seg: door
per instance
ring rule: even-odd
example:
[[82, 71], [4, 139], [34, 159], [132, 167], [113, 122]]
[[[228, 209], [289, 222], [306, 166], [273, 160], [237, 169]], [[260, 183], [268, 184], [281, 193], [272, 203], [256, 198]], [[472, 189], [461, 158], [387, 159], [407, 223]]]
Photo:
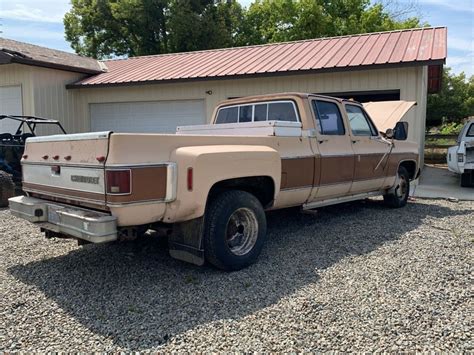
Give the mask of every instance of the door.
[[380, 190], [383, 186], [388, 167], [386, 162], [388, 161], [391, 143], [383, 139], [378, 132], [371, 120], [362, 107], [356, 104], [345, 103], [345, 110], [347, 114], [347, 120], [349, 124], [350, 130], [352, 149], [355, 155], [354, 164], [354, 181], [350, 189], [351, 194], [363, 193], [366, 192]]
[[316, 138], [314, 138], [317, 149], [313, 149], [320, 152], [316, 160], [316, 167], [319, 167], [319, 171], [316, 171], [315, 184], [310, 200], [321, 200], [345, 195], [349, 193], [352, 183], [354, 171], [354, 154], [352, 150], [351, 138], [342, 116], [339, 104], [335, 101], [320, 99], [312, 99], [311, 104], [316, 123]]
[[206, 123], [204, 100], [176, 100], [172, 101], [131, 102], [113, 103], [99, 103], [90, 105], [91, 123], [91, 131], [106, 131], [140, 133], [175, 133], [177, 126], [204, 124]]
[[[0, 87], [0, 115], [22, 115], [22, 99], [21, 86], [6, 86]], [[9, 119], [0, 121], [0, 133], [10, 133], [14, 134], [19, 125], [19, 122]]]

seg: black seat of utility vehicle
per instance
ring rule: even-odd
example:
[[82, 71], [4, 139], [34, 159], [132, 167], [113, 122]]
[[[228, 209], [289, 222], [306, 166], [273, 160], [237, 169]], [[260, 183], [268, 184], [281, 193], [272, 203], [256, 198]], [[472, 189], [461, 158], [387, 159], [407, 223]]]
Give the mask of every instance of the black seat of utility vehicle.
[[12, 140], [13, 138], [12, 134], [8, 133], [0, 133], [0, 141], [3, 140]]

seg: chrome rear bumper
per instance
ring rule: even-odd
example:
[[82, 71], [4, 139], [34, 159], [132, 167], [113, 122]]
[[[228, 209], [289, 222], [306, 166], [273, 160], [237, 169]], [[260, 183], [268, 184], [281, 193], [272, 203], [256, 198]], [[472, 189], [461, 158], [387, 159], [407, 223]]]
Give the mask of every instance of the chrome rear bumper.
[[94, 243], [101, 243], [117, 240], [117, 218], [105, 213], [54, 203], [45, 200], [24, 196], [9, 198], [9, 205], [12, 215], [26, 220], [33, 223], [37, 223], [43, 228], [50, 231], [67, 235], [72, 237], [82, 239]]

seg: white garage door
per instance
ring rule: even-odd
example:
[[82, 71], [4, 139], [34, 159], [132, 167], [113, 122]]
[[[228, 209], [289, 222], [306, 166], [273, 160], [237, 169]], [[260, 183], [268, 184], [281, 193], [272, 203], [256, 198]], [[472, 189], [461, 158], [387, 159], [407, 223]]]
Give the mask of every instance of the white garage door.
[[204, 100], [179, 100], [175, 101], [134, 102], [118, 103], [110, 103], [90, 104], [91, 120], [91, 131], [98, 131], [131, 132], [138, 133], [142, 132], [149, 133], [175, 133], [177, 126], [202, 124], [206, 121], [205, 117]]
[[[21, 86], [5, 86], [0, 88], [0, 115], [22, 115], [22, 101]], [[15, 133], [15, 132], [19, 125], [16, 121], [10, 120], [0, 120], [0, 133]]]

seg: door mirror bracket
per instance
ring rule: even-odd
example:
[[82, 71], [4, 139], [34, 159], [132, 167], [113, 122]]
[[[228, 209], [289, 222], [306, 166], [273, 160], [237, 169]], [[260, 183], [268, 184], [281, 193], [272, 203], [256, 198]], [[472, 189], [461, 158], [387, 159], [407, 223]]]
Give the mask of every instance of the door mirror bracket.
[[394, 130], [390, 128], [388, 128], [385, 133], [385, 137], [388, 139], [392, 139], [394, 136]]

